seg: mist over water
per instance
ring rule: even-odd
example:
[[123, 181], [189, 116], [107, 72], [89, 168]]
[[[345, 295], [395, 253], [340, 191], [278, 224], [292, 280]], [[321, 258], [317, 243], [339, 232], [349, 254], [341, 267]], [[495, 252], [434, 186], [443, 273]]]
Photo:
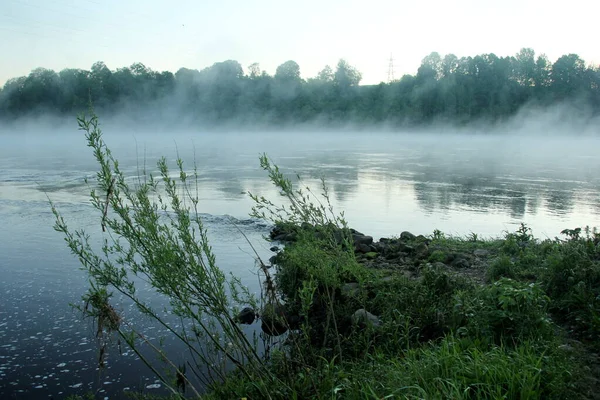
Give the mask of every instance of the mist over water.
[[[376, 238], [400, 234], [404, 230], [427, 235], [438, 229], [448, 234], [463, 235], [474, 233], [484, 237], [499, 236], [504, 230], [515, 231], [521, 222], [528, 224], [537, 238], [560, 236], [561, 229], [600, 225], [599, 137], [591, 135], [597, 128], [591, 124], [569, 131], [558, 123], [546, 124], [523, 121], [509, 125], [470, 132], [436, 130], [398, 133], [381, 129], [337, 132], [300, 127], [292, 131], [250, 131], [238, 128], [213, 133], [206, 128], [164, 130], [155, 126], [120, 126], [117, 119], [103, 125], [106, 142], [120, 162], [121, 168], [133, 178], [142, 170], [156, 171], [156, 160], [164, 154], [175, 172], [175, 159], [179, 154], [188, 170], [198, 166], [200, 205], [220, 266], [236, 274], [255, 291], [259, 291], [251, 250], [226, 216], [234, 217], [265, 259], [269, 257], [268, 244], [261, 239], [269, 230], [268, 225], [249, 220], [251, 205], [247, 191], [277, 200], [278, 195], [257, 163], [259, 154], [266, 152], [291, 178], [298, 174], [318, 194], [320, 176], [326, 177], [335, 210], [345, 212], [350, 226]], [[100, 234], [99, 218], [88, 202], [90, 187], [83, 180], [95, 178], [96, 164], [82, 134], [72, 125], [22, 126], [0, 133], [0, 266], [0, 397], [37, 398], [96, 390], [108, 396], [117, 396], [125, 388], [153, 387], [154, 379], [130, 352], [120, 357], [113, 349], [106, 371], [99, 375], [93, 328], [70, 309], [69, 302], [77, 303], [86, 286], [86, 279], [58, 233], [52, 231], [53, 219], [46, 196], [56, 203], [71, 228], [85, 228], [90, 234]], [[161, 336], [148, 325], [152, 337]], [[538, 129], [552, 124], [553, 129]]]

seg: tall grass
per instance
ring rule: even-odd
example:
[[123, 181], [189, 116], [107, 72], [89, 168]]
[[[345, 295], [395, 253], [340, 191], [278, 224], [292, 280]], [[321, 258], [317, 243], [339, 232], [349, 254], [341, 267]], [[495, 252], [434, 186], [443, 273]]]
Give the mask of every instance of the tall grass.
[[[248, 378], [258, 378], [270, 383], [278, 380], [276, 376], [268, 371], [253, 342], [244, 334], [235, 320], [235, 310], [245, 304], [257, 305], [257, 301], [235, 276], [228, 277], [218, 266], [198, 210], [198, 176], [195, 166], [189, 176], [181, 159], [177, 160], [177, 176], [173, 177], [164, 157], [157, 162], [158, 175], [148, 174], [133, 183], [129, 181], [103, 140], [97, 116], [78, 118], [79, 127], [83, 131], [99, 167], [90, 195], [91, 202], [97, 213], [99, 222], [95, 234], [101, 237], [102, 246], [95, 246], [88, 231], [71, 230], [57, 208], [52, 204], [52, 210], [56, 218], [55, 229], [63, 235], [68, 246], [78, 258], [89, 279], [90, 286], [79, 308], [86, 317], [93, 318], [97, 325], [97, 336], [102, 342], [100, 363], [110, 338], [115, 336], [130, 346], [173, 394], [178, 395], [183, 387], [198, 397], [202, 391], [201, 386], [216, 380], [226, 380], [226, 364], [233, 365]], [[176, 365], [158, 344], [145, 337], [135, 323], [119, 313], [113, 302], [113, 293], [117, 293], [135, 305], [139, 311], [165, 330], [173, 339], [182, 343], [189, 352], [188, 361], [183, 365]], [[145, 294], [137, 287], [142, 281], [169, 300], [165, 310], [179, 319], [165, 318], [164, 313], [151, 307]], [[142, 343], [151, 349], [165, 362], [158, 366], [139, 350]], [[264, 385], [260, 396], [269, 398], [269, 385]], [[169, 376], [177, 376], [175, 382]]]

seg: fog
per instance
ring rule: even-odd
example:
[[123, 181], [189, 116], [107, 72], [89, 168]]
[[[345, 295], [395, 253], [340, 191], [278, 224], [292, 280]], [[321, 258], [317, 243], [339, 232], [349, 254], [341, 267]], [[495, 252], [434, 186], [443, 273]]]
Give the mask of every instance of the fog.
[[[316, 190], [320, 176], [324, 176], [332, 190], [334, 203], [339, 211], [346, 210], [361, 229], [384, 235], [397, 234], [406, 227], [424, 233], [443, 227], [458, 234], [466, 234], [475, 230], [493, 236], [521, 221], [530, 221], [548, 235], [555, 235], [567, 225], [594, 225], [598, 223], [600, 182], [596, 176], [600, 166], [597, 150], [600, 146], [597, 118], [573, 105], [563, 105], [545, 109], [524, 109], [513, 118], [502, 123], [486, 124], [482, 121], [459, 127], [435, 124], [410, 130], [392, 130], [382, 124], [371, 127], [349, 126], [342, 128], [319, 129], [313, 124], [296, 125], [287, 129], [260, 130], [257, 126], [241, 126], [217, 129], [181, 124], [172, 128], [150, 122], [132, 121], [125, 115], [99, 117], [105, 140], [128, 174], [134, 176], [145, 167], [150, 171], [156, 171], [156, 161], [164, 155], [175, 168], [174, 158], [180, 156], [189, 170], [196, 163], [207, 194], [205, 205], [208, 213], [247, 216], [252, 204], [246, 196], [247, 191], [275, 194], [258, 162], [259, 154], [266, 153], [293, 178], [297, 173]], [[52, 175], [27, 178], [40, 180], [38, 189], [55, 192], [52, 187], [66, 188], [83, 201], [87, 192], [82, 185], [83, 177], [94, 177], [95, 161], [75, 120], [40, 117], [3, 125], [0, 150], [4, 175], [0, 188], [8, 194], [10, 185], [19, 186], [19, 172], [28, 171]], [[60, 177], [59, 171], [69, 171], [68, 178]]]
[[[135, 178], [144, 170], [156, 174], [156, 160], [165, 155], [173, 171], [180, 156], [188, 172], [196, 165], [199, 175], [199, 208], [218, 262], [258, 292], [253, 256], [243, 236], [231, 224], [231, 215], [265, 261], [272, 254], [263, 238], [269, 231], [269, 225], [248, 218], [253, 204], [247, 192], [267, 197], [276, 203], [283, 200], [259, 165], [258, 155], [265, 153], [300, 187], [308, 186], [320, 194], [319, 179], [325, 177], [336, 212], [343, 211], [351, 227], [377, 238], [398, 235], [405, 230], [430, 236], [436, 228], [449, 235], [465, 236], [475, 232], [482, 239], [516, 231], [521, 223], [527, 224], [538, 238], [555, 238], [565, 228], [600, 225], [600, 171], [598, 121], [593, 112], [570, 102], [550, 107], [526, 106], [512, 118], [497, 123], [479, 119], [466, 124], [450, 124], [440, 120], [412, 128], [400, 128], [389, 123], [324, 126], [315, 121], [302, 124], [263, 125], [238, 122], [220, 126], [179, 118], [177, 109], [157, 115], [152, 109], [118, 113], [99, 112], [104, 138], [127, 177]], [[0, 220], [5, 223], [0, 235], [0, 286], [6, 289], [5, 313], [0, 310], [0, 339], [11, 344], [5, 359], [0, 394], [25, 393], [23, 398], [60, 393], [75, 393], [102, 387], [102, 394], [120, 396], [124, 387], [133, 388], [150, 383], [155, 379], [131, 353], [109, 353], [109, 368], [101, 375], [93, 369], [97, 360], [95, 330], [78, 319], [67, 304], [79, 302], [88, 282], [58, 233], [51, 230], [54, 222], [47, 199], [54, 201], [71, 229], [83, 229], [99, 240], [99, 214], [90, 206], [89, 195], [98, 166], [75, 119], [41, 114], [34, 118], [22, 118], [0, 126]], [[166, 334], [141, 321], [148, 337]], [[56, 380], [43, 387], [38, 381], [49, 375]], [[176, 358], [185, 353], [166, 342]], [[52, 333], [41, 339], [42, 327], [51, 327]], [[21, 360], [35, 360], [34, 366]]]

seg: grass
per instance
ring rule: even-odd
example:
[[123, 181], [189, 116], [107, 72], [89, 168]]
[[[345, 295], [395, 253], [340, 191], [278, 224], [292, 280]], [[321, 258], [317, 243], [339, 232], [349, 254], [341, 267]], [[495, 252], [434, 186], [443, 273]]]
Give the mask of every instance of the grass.
[[[365, 399], [397, 398], [456, 399], [533, 399], [594, 398], [595, 389], [587, 378], [595, 367], [586, 364], [591, 358], [586, 355], [598, 351], [598, 306], [600, 259], [598, 235], [590, 230], [589, 235], [567, 240], [557, 239], [538, 241], [524, 225], [516, 233], [505, 233], [505, 238], [484, 241], [431, 236], [429, 246], [434, 257], [449, 253], [471, 253], [478, 249], [487, 251], [486, 282], [477, 283], [467, 277], [429, 264], [431, 257], [421, 262], [416, 279], [410, 279], [401, 273], [383, 275], [375, 269], [364, 269], [353, 257], [341, 258], [328, 250], [309, 234], [300, 233], [296, 242], [287, 245], [281, 256], [277, 275], [279, 287], [290, 306], [297, 303], [307, 279], [316, 280], [318, 287], [329, 285], [334, 291], [346, 282], [359, 282], [359, 291], [348, 297], [341, 294], [332, 301], [342, 355], [322, 344], [324, 323], [323, 303], [333, 299], [323, 297], [324, 289], [317, 289], [308, 316], [310, 330], [298, 332], [320, 340], [296, 340], [282, 357], [273, 361], [272, 368], [285, 376], [286, 388], [281, 390], [281, 398], [324, 398]], [[357, 308], [367, 309], [380, 317], [382, 324], [378, 328], [354, 326], [348, 317]], [[219, 388], [217, 396], [253, 396], [253, 389], [234, 379], [232, 385]], [[574, 354], [565, 343], [576, 339], [582, 353]], [[312, 356], [292, 361], [299, 353]]]

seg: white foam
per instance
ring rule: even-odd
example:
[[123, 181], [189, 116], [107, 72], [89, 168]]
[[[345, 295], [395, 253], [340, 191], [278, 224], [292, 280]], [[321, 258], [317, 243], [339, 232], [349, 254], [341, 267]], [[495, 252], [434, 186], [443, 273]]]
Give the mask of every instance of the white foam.
[[151, 384], [146, 386], [147, 389], [157, 389], [161, 387], [161, 384], [158, 384], [154, 383], [156, 384]]

